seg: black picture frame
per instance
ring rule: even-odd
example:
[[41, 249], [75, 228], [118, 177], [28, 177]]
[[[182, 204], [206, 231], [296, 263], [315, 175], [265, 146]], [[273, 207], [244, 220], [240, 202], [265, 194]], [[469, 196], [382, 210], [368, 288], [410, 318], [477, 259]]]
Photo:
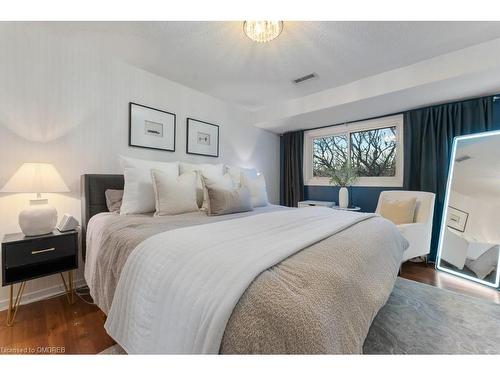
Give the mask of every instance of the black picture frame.
[[469, 214], [469, 213], [449, 205], [448, 208], [447, 216], [448, 215], [451, 213], [449, 209], [457, 211], [462, 214], [465, 215], [465, 219], [463, 225], [460, 227], [455, 226], [451, 225], [448, 222], [448, 217], [446, 218], [447, 222], [446, 223], [447, 227], [451, 228], [458, 231], [462, 233], [464, 233], [467, 225]]
[[[188, 117], [186, 120], [186, 153], [188, 154], [204, 156], [217, 158], [219, 157], [220, 149], [220, 129], [219, 125], [200, 120], [194, 118]], [[206, 125], [215, 127], [217, 131], [217, 152], [214, 156], [214, 154], [208, 154], [190, 151], [189, 152], [190, 145], [189, 141], [190, 131], [190, 121], [195, 121], [199, 123], [202, 123]]]
[[[162, 110], [148, 106], [133, 102], [129, 102], [129, 132], [128, 143], [129, 147], [133, 147], [147, 149], [163, 151], [175, 152], [176, 146], [176, 114], [168, 111]], [[173, 116], [173, 123], [174, 127], [173, 132], [173, 148], [163, 148], [153, 147], [135, 144], [133, 144], [132, 139], [132, 111], [134, 105], [140, 107], [159, 112]]]

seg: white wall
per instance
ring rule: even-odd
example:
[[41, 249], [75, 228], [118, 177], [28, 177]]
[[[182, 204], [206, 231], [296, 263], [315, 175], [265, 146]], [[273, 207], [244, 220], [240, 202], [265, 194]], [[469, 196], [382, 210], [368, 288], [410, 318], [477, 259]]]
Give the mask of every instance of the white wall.
[[[46, 194], [62, 216], [66, 212], [80, 218], [79, 183], [80, 175], [86, 173], [120, 173], [118, 154], [157, 160], [182, 160], [196, 162], [222, 162], [248, 167], [254, 167], [265, 173], [271, 202], [277, 202], [279, 191], [279, 136], [251, 126], [251, 119], [248, 112], [206, 95], [121, 62], [88, 46], [75, 44], [70, 35], [63, 38], [42, 32], [35, 27], [0, 30], [0, 50], [2, 54], [0, 61], [0, 188], [24, 161], [53, 162], [72, 191], [67, 194]], [[128, 105], [130, 101], [173, 112], [177, 115], [176, 153], [128, 147]], [[189, 156], [185, 153], [186, 116], [220, 124], [220, 155], [219, 159], [197, 156]], [[18, 232], [17, 217], [19, 211], [26, 205], [30, 195], [22, 194], [0, 194], [0, 238], [6, 233]], [[28, 282], [24, 303], [60, 289], [60, 279], [58, 275]], [[0, 309], [5, 308], [8, 288], [0, 288]], [[82, 263], [76, 279], [83, 279]]]
[[449, 205], [465, 212], [469, 213], [465, 230], [463, 236], [470, 241], [492, 243], [500, 243], [500, 236], [498, 228], [498, 223], [500, 223], [500, 200], [493, 197], [470, 196], [462, 194], [453, 190], [450, 192]]

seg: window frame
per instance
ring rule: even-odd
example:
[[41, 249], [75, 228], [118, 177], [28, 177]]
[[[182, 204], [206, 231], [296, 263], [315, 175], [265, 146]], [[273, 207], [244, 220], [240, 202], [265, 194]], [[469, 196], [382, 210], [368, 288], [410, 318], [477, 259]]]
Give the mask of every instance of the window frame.
[[404, 166], [403, 122], [403, 115], [399, 114], [380, 118], [327, 127], [304, 132], [304, 157], [303, 166], [304, 184], [310, 186], [330, 186], [329, 177], [313, 177], [313, 143], [314, 139], [332, 136], [347, 135], [348, 139], [348, 153], [350, 156], [351, 142], [351, 133], [390, 127], [396, 126], [396, 153], [395, 157], [396, 163], [396, 172], [395, 176], [375, 177], [359, 177], [357, 181], [353, 186], [401, 187], [403, 186]]

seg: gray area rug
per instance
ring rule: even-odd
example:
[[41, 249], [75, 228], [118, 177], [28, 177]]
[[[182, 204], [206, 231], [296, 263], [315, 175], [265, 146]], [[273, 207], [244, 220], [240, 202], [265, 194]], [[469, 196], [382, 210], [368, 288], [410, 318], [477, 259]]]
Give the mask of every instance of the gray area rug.
[[[500, 305], [448, 291], [424, 284], [404, 279], [398, 278], [392, 293], [386, 304], [380, 311], [374, 320], [364, 345], [364, 354], [500, 354]], [[126, 354], [119, 345], [115, 345], [98, 354]]]
[[364, 345], [364, 354], [500, 354], [500, 305], [409, 280], [398, 278], [394, 289], [385, 306], [380, 310], [371, 327]]

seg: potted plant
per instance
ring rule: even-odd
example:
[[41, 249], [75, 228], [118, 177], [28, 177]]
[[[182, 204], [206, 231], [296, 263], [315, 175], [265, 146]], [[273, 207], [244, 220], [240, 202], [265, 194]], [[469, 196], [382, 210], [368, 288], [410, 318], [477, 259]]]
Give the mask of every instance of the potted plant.
[[349, 207], [349, 193], [347, 187], [354, 185], [358, 178], [356, 168], [353, 168], [350, 163], [345, 163], [339, 168], [330, 170], [330, 184], [336, 186], [340, 186], [339, 194], [338, 203], [340, 207], [345, 208]]

